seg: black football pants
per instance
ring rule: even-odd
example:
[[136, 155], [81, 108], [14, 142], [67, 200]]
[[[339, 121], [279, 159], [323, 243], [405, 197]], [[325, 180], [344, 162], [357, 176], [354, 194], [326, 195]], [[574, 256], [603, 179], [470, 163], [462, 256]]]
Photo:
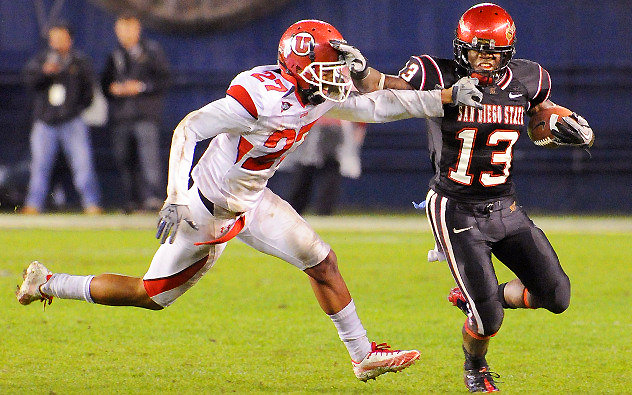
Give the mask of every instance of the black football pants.
[[431, 189], [427, 197], [427, 215], [437, 243], [443, 250], [454, 278], [469, 303], [471, 314], [469, 322], [473, 327], [468, 328], [483, 337], [491, 336], [499, 330], [504, 316], [503, 309], [498, 293], [498, 284], [491, 258], [492, 253], [517, 276], [529, 291], [543, 307], [555, 313], [560, 313], [568, 307], [570, 300], [570, 281], [560, 265], [557, 255], [545, 235], [529, 218], [522, 208], [517, 205], [513, 197], [476, 204], [458, 202], [440, 195]]

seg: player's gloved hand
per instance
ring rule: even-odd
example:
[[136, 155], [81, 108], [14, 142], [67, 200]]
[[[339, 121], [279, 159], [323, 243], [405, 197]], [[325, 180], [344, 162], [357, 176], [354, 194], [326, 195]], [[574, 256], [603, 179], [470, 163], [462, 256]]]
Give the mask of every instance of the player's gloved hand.
[[362, 54], [359, 49], [346, 43], [345, 41], [337, 40], [330, 40], [330, 45], [335, 49], [343, 56], [346, 63], [349, 68], [352, 78], [358, 80], [365, 78], [368, 74], [369, 70], [366, 59]]
[[159, 219], [157, 229], [156, 238], [160, 240], [160, 244], [164, 244], [169, 236], [169, 244], [173, 243], [181, 221], [184, 221], [195, 230], [198, 230], [198, 226], [192, 218], [190, 211], [187, 205], [169, 204], [165, 204], [159, 213]]
[[591, 147], [594, 141], [594, 135], [593, 131], [585, 119], [576, 113], [572, 113], [571, 115], [560, 118], [557, 114], [552, 114], [549, 123], [551, 131], [554, 137], [553, 142], [559, 145], [572, 145], [587, 148]]
[[480, 81], [476, 78], [470, 77], [461, 77], [452, 87], [452, 106], [463, 105], [474, 107], [481, 110], [484, 106], [480, 103], [483, 96], [482, 92], [476, 87]]

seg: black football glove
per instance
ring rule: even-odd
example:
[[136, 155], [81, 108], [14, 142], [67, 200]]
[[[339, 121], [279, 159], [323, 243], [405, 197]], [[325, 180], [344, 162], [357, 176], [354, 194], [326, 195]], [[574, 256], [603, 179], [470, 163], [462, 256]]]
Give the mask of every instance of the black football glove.
[[165, 204], [159, 213], [159, 219], [157, 229], [156, 238], [160, 240], [160, 244], [164, 244], [169, 236], [169, 244], [173, 243], [181, 221], [185, 221], [191, 228], [198, 230], [198, 226], [192, 218], [191, 220], [191, 214], [188, 206], [175, 204]]
[[576, 113], [572, 113], [571, 115], [560, 118], [557, 114], [552, 114], [549, 123], [551, 131], [554, 137], [553, 142], [559, 145], [566, 145], [579, 146], [583, 148], [587, 148], [591, 147], [594, 141], [594, 133], [585, 119]]
[[359, 49], [340, 40], [330, 40], [330, 45], [342, 55], [350, 71], [351, 77], [356, 80], [364, 79], [368, 75], [369, 71], [366, 59], [362, 54]]

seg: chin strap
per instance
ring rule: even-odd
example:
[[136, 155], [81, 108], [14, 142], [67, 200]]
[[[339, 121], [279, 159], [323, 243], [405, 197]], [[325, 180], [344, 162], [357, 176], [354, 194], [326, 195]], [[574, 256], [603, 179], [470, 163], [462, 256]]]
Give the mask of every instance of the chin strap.
[[303, 90], [303, 92], [305, 92], [306, 101], [307, 100], [309, 104], [316, 105], [322, 104], [326, 99], [316, 90], [312, 89], [308, 89], [310, 90]]
[[474, 78], [478, 79], [480, 85], [482, 86], [489, 85], [493, 84], [494, 80], [494, 78], [490, 75], [481, 73], [473, 72], [471, 75], [472, 78]]

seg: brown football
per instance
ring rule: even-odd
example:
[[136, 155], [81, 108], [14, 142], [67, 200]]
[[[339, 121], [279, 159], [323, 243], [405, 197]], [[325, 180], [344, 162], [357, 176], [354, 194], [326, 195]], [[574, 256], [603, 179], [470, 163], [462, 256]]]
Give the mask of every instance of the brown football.
[[568, 116], [572, 114], [572, 111], [562, 106], [557, 106], [549, 108], [537, 112], [534, 116], [531, 117], [528, 126], [528, 133], [530, 138], [536, 145], [548, 148], [555, 148], [559, 146], [553, 142], [553, 136], [551, 132], [549, 121], [552, 114], [556, 114], [560, 117]]

